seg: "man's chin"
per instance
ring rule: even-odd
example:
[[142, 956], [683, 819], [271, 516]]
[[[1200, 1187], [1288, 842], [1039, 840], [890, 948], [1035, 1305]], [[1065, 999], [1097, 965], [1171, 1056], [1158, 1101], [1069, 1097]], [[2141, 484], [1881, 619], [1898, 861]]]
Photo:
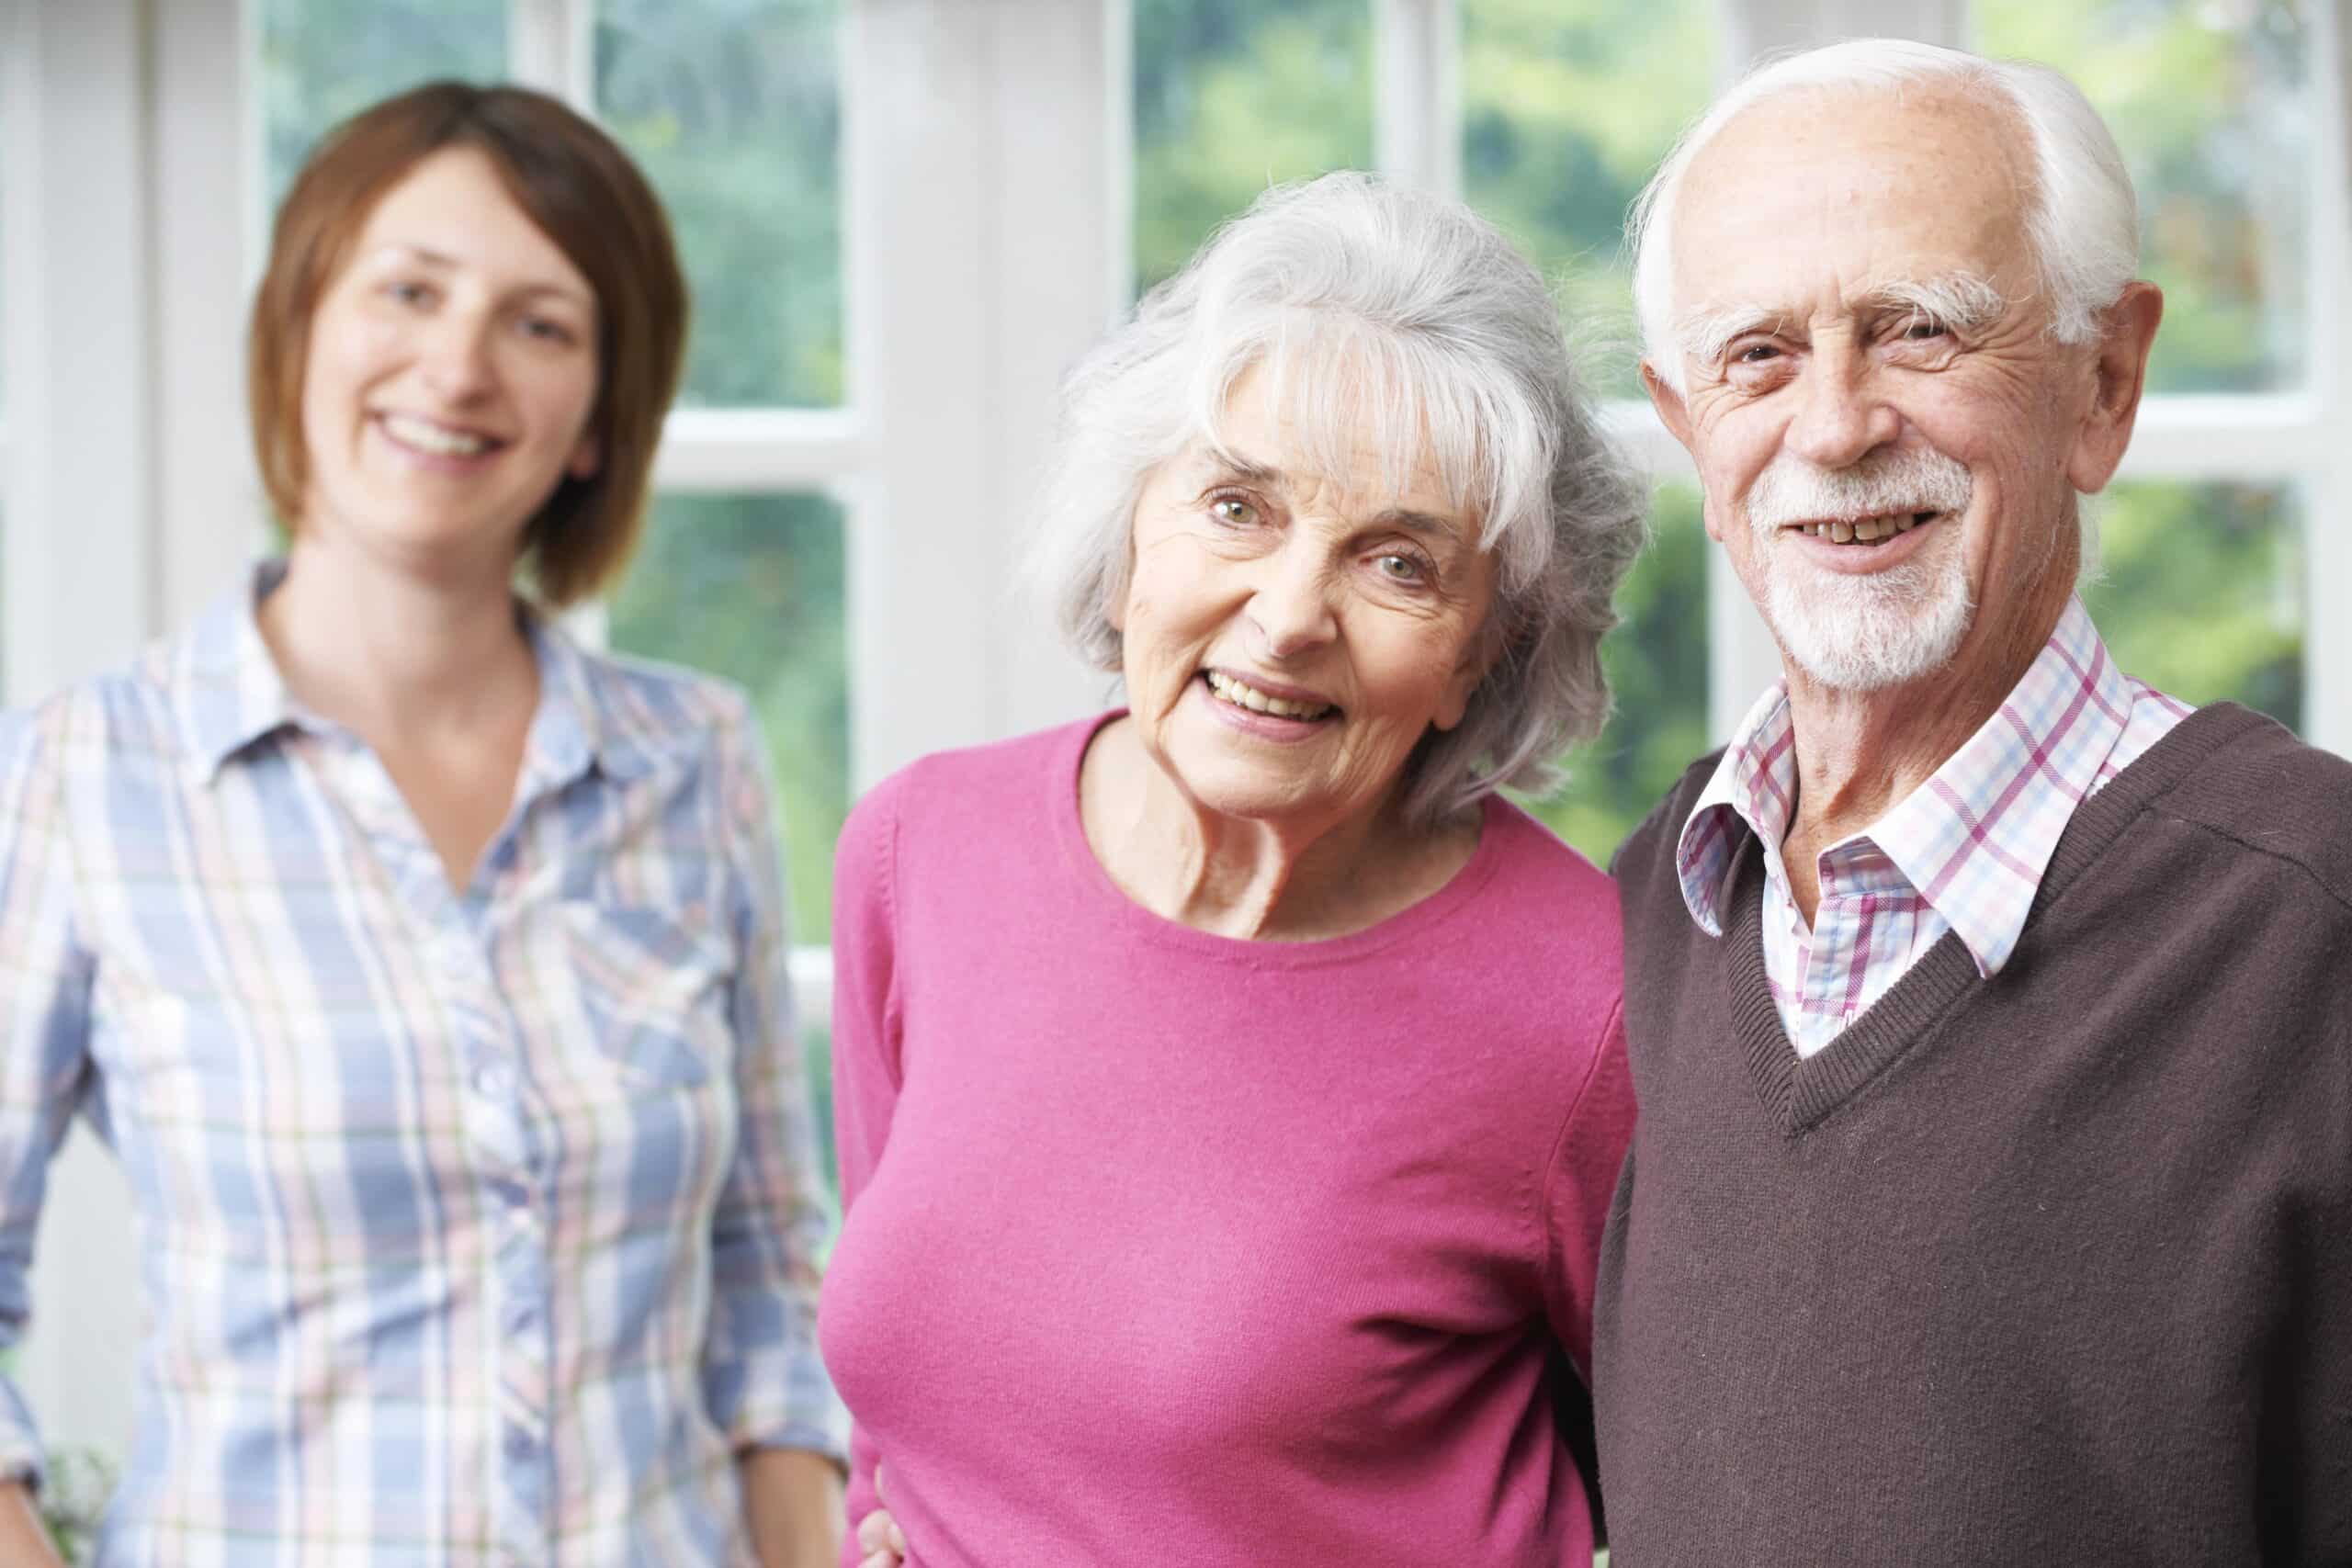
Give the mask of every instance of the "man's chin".
[[1816, 684], [1847, 694], [1868, 695], [1908, 684], [1951, 665], [1973, 621], [1973, 607], [1965, 600], [1861, 606], [1810, 604], [1775, 585], [1766, 617], [1783, 657]]

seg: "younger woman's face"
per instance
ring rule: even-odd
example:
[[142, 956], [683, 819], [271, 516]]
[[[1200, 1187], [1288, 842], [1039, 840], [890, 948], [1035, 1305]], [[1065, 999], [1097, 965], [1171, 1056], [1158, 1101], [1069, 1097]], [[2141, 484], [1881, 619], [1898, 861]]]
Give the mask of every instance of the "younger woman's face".
[[298, 532], [322, 544], [356, 548], [432, 576], [475, 570], [511, 573], [526, 524], [566, 476], [592, 476], [601, 457], [588, 427], [598, 390], [598, 303], [591, 286], [559, 246], [514, 203], [489, 158], [474, 149], [447, 149], [424, 159], [377, 202], [344, 265], [319, 299], [310, 334], [300, 412], [310, 478]]

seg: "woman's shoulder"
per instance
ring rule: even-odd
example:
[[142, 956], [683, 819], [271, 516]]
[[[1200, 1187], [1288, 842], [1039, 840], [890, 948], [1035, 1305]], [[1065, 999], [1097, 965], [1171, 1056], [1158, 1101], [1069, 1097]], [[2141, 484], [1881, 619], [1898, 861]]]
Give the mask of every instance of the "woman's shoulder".
[[752, 698], [739, 683], [706, 671], [657, 660], [602, 649], [592, 651], [566, 642], [559, 645], [554, 665], [558, 679], [573, 671], [598, 719], [616, 737], [658, 750], [731, 739], [754, 727]]
[[1483, 831], [1491, 838], [1498, 861], [1497, 876], [1488, 890], [1490, 918], [1523, 919], [1537, 936], [1581, 946], [1600, 940], [1613, 952], [1619, 940], [1620, 909], [1617, 886], [1608, 874], [1521, 807], [1497, 795], [1487, 798]]
[[1089, 739], [1109, 716], [1098, 715], [1008, 739], [931, 752], [895, 771], [865, 794], [852, 813], [853, 820], [884, 815], [927, 830], [978, 831], [999, 834], [1023, 829], [1048, 811], [1063, 787], [1074, 791], [1077, 768]]

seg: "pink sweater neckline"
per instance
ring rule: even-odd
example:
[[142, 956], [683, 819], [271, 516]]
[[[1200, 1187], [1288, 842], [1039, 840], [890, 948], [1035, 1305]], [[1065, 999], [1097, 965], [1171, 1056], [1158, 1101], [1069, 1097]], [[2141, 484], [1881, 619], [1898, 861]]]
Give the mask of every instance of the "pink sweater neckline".
[[1306, 967], [1348, 961], [1420, 936], [1452, 918], [1491, 881], [1502, 861], [1507, 834], [1499, 829], [1498, 818], [1510, 809], [1498, 795], [1488, 795], [1480, 804], [1479, 837], [1471, 857], [1438, 889], [1398, 912], [1357, 931], [1320, 940], [1283, 942], [1226, 937], [1166, 919], [1135, 902], [1105, 871], [1086, 836], [1079, 794], [1082, 761], [1095, 736], [1129, 711], [1123, 707], [1109, 709], [1090, 723], [1068, 727], [1052, 769], [1060, 781], [1052, 815], [1057, 840], [1092, 911], [1142, 939], [1204, 956], [1231, 960], [1256, 968]]

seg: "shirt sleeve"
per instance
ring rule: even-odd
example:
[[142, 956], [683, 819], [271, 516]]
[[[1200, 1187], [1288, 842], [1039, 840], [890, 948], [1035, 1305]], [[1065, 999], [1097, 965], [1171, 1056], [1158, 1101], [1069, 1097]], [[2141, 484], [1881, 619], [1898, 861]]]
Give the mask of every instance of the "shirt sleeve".
[[747, 709], [739, 707], [722, 730], [726, 829], [732, 840], [738, 966], [729, 995], [739, 1118], [738, 1148], [718, 1199], [712, 1224], [712, 1303], [702, 1372], [711, 1417], [739, 1450], [755, 1447], [797, 1448], [845, 1459], [846, 1418], [819, 1357], [815, 1332], [820, 1262], [831, 1224], [817, 1169], [804, 1059], [795, 1022], [788, 976], [789, 950], [774, 795]]
[[[893, 785], [886, 784], [871, 793], [850, 816], [836, 850], [832, 927], [835, 977], [832, 1032], [833, 1102], [840, 1180], [844, 1214], [851, 1213], [883, 1156], [901, 1083], [901, 1040], [894, 908], [896, 834]], [[849, 1568], [860, 1561], [854, 1540], [855, 1523], [880, 1505], [873, 1483], [879, 1455], [863, 1429], [853, 1426], [846, 1508], [850, 1526], [841, 1562]]]
[[[74, 928], [72, 868], [62, 786], [45, 717], [52, 709], [0, 715], [0, 1349], [17, 1346], [29, 1319], [28, 1274], [50, 1162], [85, 1092], [90, 998], [94, 965]], [[44, 1457], [30, 1412], [14, 1381], [0, 1375], [0, 1479], [40, 1483]]]
[[1622, 1001], [1611, 1006], [1588, 1076], [1565, 1119], [1552, 1159], [1545, 1190], [1546, 1235], [1549, 1251], [1545, 1278], [1547, 1309], [1555, 1335], [1566, 1348], [1578, 1374], [1589, 1388], [1595, 1283], [1604, 1228], [1634, 1127], [1635, 1105], [1624, 1040]]

